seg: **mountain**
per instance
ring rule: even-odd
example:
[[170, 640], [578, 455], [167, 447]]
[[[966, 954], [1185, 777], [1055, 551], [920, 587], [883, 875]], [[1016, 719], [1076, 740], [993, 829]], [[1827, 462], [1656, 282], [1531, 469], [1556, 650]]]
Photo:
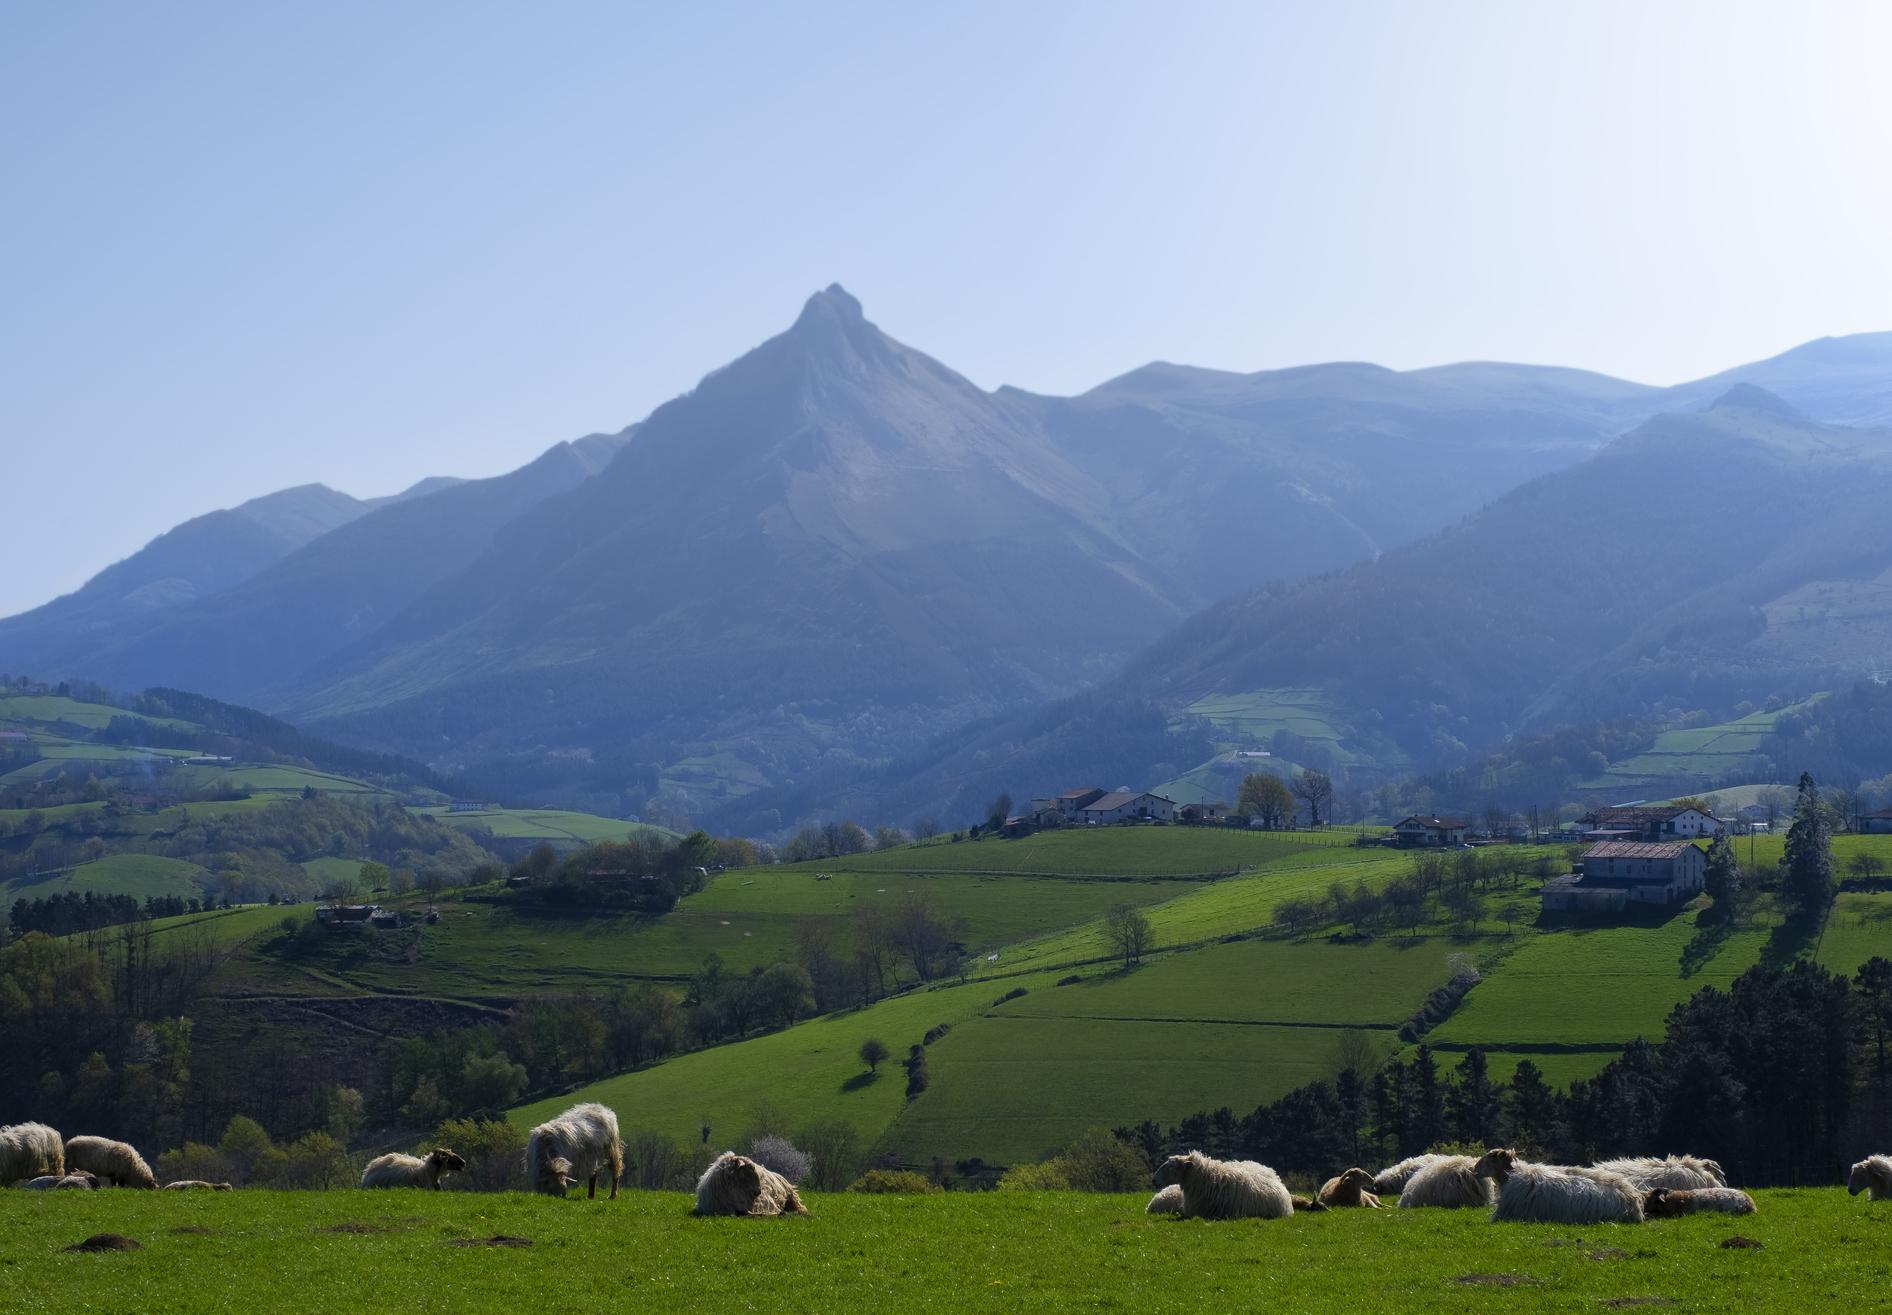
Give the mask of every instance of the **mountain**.
[[523, 468], [491, 479], [456, 482], [419, 496], [406, 496], [358, 514], [220, 589], [206, 590], [106, 627], [21, 626], [36, 613], [0, 624], [0, 655], [11, 669], [77, 675], [117, 688], [164, 686], [202, 691], [227, 700], [261, 702], [329, 654], [389, 620], [438, 581], [454, 576], [484, 551], [499, 527], [541, 500], [587, 480], [616, 448], [611, 442], [560, 443]]
[[1738, 384], [1748, 384], [1772, 393], [1797, 410], [1826, 422], [1859, 426], [1892, 427], [1892, 331], [1816, 339], [1773, 357], [1667, 390], [1666, 408], [1700, 408]]
[[160, 535], [135, 554], [101, 571], [79, 589], [30, 611], [0, 621], [0, 652], [30, 654], [52, 648], [76, 649], [155, 612], [185, 604], [241, 583], [304, 545], [368, 512], [369, 505], [320, 484], [307, 484], [257, 498], [237, 506], [193, 518]]
[[[1704, 410], [1658, 415], [1572, 469], [1531, 481], [1450, 529], [1341, 572], [1243, 592], [1192, 617], [1085, 699], [941, 739], [899, 771], [830, 784], [829, 808], [877, 819], [942, 808], [946, 820], [963, 822], [1002, 788], [1019, 797], [1099, 774], [1072, 770], [1069, 745], [1090, 746], [1121, 780], [1154, 784], [1177, 774], [1177, 761], [1212, 736], [1218, 749], [1269, 745], [1238, 712], [1290, 703], [1325, 717], [1333, 729], [1273, 744], [1321, 766], [1358, 771], [1448, 763], [1508, 735], [1578, 722], [1801, 695], [1892, 669], [1892, 527], [1882, 512], [1892, 481], [1892, 430], [1851, 428], [1815, 422], [1757, 386], [1738, 384]], [[762, 799], [755, 806], [817, 810], [814, 799]]]

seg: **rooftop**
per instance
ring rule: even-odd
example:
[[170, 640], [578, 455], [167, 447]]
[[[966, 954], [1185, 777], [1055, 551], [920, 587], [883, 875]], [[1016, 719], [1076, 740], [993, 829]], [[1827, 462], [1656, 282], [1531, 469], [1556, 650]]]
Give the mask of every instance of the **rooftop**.
[[1582, 859], [1599, 858], [1651, 859], [1674, 859], [1693, 846], [1686, 842], [1669, 842], [1665, 843], [1643, 842], [1603, 841], [1590, 846], [1582, 854]]

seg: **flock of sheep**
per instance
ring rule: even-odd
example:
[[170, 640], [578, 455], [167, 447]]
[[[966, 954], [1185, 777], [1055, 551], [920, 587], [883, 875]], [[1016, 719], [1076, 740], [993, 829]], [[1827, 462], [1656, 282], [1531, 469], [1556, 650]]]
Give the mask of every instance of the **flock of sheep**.
[[[1313, 1198], [1293, 1196], [1273, 1168], [1250, 1161], [1221, 1161], [1196, 1152], [1171, 1157], [1155, 1170], [1148, 1213], [1206, 1219], [1279, 1218], [1310, 1209], [1381, 1208], [1383, 1196], [1397, 1196], [1399, 1208], [1490, 1208], [1492, 1220], [1570, 1224], [1629, 1223], [1699, 1212], [1753, 1214], [1756, 1205], [1748, 1193], [1728, 1187], [1720, 1164], [1690, 1156], [1613, 1159], [1582, 1167], [1529, 1163], [1502, 1147], [1478, 1156], [1427, 1154], [1404, 1159], [1374, 1175], [1354, 1167], [1326, 1181]], [[20, 1183], [30, 1189], [121, 1187], [158, 1188], [156, 1177], [138, 1152], [126, 1143], [95, 1136], [65, 1138], [45, 1124], [29, 1123], [0, 1128], [0, 1187]], [[623, 1171], [623, 1147], [615, 1112], [600, 1104], [580, 1104], [531, 1130], [525, 1151], [526, 1176], [534, 1191], [561, 1196], [581, 1181], [594, 1199], [602, 1176], [614, 1200]], [[696, 1214], [757, 1217], [808, 1213], [792, 1182], [749, 1157], [726, 1151], [710, 1165], [697, 1184]], [[388, 1153], [369, 1162], [361, 1178], [362, 1188], [412, 1187], [439, 1190], [444, 1175], [466, 1169], [466, 1160], [447, 1148], [436, 1148], [425, 1157]], [[1850, 1194], [1866, 1191], [1872, 1200], [1892, 1200], [1892, 1156], [1874, 1155], [1852, 1166], [1847, 1183]], [[186, 1179], [163, 1184], [166, 1190], [232, 1190], [229, 1184]]]
[[[1530, 1163], [1501, 1147], [1479, 1157], [1431, 1154], [1411, 1157], [1372, 1175], [1356, 1166], [1325, 1182], [1313, 1199], [1293, 1196], [1273, 1168], [1250, 1161], [1218, 1161], [1196, 1152], [1170, 1157], [1152, 1176], [1158, 1191], [1146, 1207], [1149, 1213], [1208, 1219], [1285, 1217], [1297, 1211], [1381, 1207], [1381, 1196], [1397, 1195], [1400, 1208], [1490, 1208], [1493, 1221], [1553, 1222], [1566, 1224], [1627, 1223], [1699, 1212], [1753, 1213], [1756, 1205], [1747, 1193], [1728, 1187], [1720, 1164], [1689, 1156], [1608, 1160], [1584, 1168]], [[1873, 1200], [1892, 1197], [1892, 1159], [1877, 1155], [1853, 1167], [1849, 1191], [1871, 1190]]]

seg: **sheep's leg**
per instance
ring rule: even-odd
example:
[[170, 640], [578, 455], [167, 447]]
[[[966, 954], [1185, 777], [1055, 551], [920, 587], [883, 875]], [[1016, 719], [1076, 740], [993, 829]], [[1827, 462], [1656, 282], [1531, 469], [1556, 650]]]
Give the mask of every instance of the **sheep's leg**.
[[593, 1172], [588, 1181], [588, 1186], [587, 1199], [595, 1199], [597, 1173]]

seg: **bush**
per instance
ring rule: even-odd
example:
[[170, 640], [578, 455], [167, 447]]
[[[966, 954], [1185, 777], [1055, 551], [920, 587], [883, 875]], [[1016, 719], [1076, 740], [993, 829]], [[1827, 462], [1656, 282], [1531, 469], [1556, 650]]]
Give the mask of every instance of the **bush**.
[[690, 1158], [674, 1140], [663, 1134], [652, 1130], [633, 1130], [625, 1139], [625, 1161], [624, 1186], [645, 1190], [687, 1189], [694, 1184]]
[[155, 1167], [159, 1179], [166, 1182], [180, 1180], [237, 1181], [240, 1177], [229, 1158], [215, 1148], [195, 1142], [187, 1142], [182, 1148], [167, 1150], [159, 1156]]
[[998, 1181], [997, 1191], [1061, 1191], [1072, 1190], [1072, 1185], [1060, 1160], [1056, 1158], [1039, 1163], [1020, 1165], [1007, 1170]]
[[823, 1191], [843, 1191], [859, 1171], [862, 1153], [859, 1135], [853, 1124], [838, 1120], [806, 1126], [798, 1132], [795, 1140], [814, 1159], [808, 1185]]
[[847, 1189], [852, 1192], [874, 1194], [939, 1194], [944, 1189], [923, 1175], [912, 1171], [875, 1169], [871, 1170], [854, 1181]]
[[1027, 988], [1017, 987], [992, 1002], [995, 1007], [1029, 994]]
[[1057, 980], [1056, 986], [1065, 986], [1079, 983], [1084, 980], [1082, 974], [1073, 974]]
[[466, 1171], [443, 1178], [442, 1185], [448, 1189], [486, 1191], [527, 1190], [524, 1172], [525, 1134], [503, 1119], [456, 1119], [443, 1122], [436, 1128], [431, 1145], [452, 1149], [467, 1161]]
[[923, 1044], [929, 1046], [944, 1036], [951, 1030], [950, 1024], [942, 1023], [928, 1030], [923, 1036]]
[[1086, 1132], [1056, 1159], [1074, 1190], [1099, 1192], [1124, 1192], [1137, 1190], [1147, 1184], [1151, 1169], [1139, 1150], [1107, 1130], [1098, 1128]]
[[814, 1165], [812, 1157], [789, 1142], [786, 1138], [771, 1134], [756, 1139], [750, 1144], [749, 1157], [798, 1186], [811, 1175]]

